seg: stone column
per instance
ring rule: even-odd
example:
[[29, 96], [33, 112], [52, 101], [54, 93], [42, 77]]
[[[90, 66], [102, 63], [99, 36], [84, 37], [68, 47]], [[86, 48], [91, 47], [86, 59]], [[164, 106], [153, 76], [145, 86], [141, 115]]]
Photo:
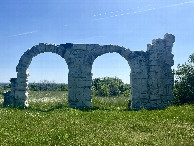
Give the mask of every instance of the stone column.
[[11, 91], [9, 91], [5, 93], [4, 94], [4, 105], [5, 107], [10, 106], [14, 106], [15, 96], [15, 91], [17, 78], [12, 78], [10, 79], [11, 85]]
[[148, 80], [148, 62], [147, 55], [145, 52], [141, 51], [134, 51], [130, 56], [129, 65], [130, 63], [131, 69], [130, 79], [131, 85], [131, 109], [134, 110], [138, 110], [142, 108], [146, 108], [149, 106], [149, 102], [148, 87], [147, 88]]
[[17, 80], [15, 94], [15, 106], [27, 107], [29, 106], [27, 101], [28, 95], [28, 80], [29, 74], [27, 70], [23, 71], [21, 71], [17, 73]]
[[86, 64], [88, 63], [81, 64], [77, 62], [74, 62], [68, 65], [69, 69], [68, 78], [68, 98], [69, 106], [73, 108], [78, 108], [91, 107], [92, 99], [92, 93], [91, 89], [92, 83], [91, 68], [92, 68], [91, 64]]
[[148, 82], [149, 87], [150, 105], [150, 109], [159, 109], [163, 108], [168, 105], [170, 105], [172, 100], [173, 100], [173, 88], [174, 78], [171, 67], [174, 63], [173, 58], [173, 54], [171, 53], [173, 44], [175, 40], [174, 36], [169, 34], [166, 34], [164, 38], [165, 39], [157, 39], [152, 41], [152, 45], [148, 45], [149, 62], [149, 84]]
[[91, 74], [92, 64], [92, 58], [87, 49], [87, 45], [85, 44], [68, 44], [64, 45], [60, 45], [66, 48], [66, 50], [63, 56], [65, 59], [68, 65], [69, 72], [68, 75], [68, 102], [70, 107], [75, 108], [80, 108], [89, 107], [91, 106], [92, 94], [91, 88], [92, 84], [92, 78]]

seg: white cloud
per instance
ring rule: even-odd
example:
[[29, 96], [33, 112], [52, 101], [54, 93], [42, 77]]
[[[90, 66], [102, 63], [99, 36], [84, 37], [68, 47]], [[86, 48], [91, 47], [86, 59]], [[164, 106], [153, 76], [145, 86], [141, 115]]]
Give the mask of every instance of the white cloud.
[[38, 31], [30, 31], [32, 32], [27, 32], [14, 35], [8, 36], [9, 37], [15, 37], [19, 36], [28, 35], [36, 32]]
[[[194, 0], [190, 1], [187, 1], [179, 3], [172, 4], [163, 6], [155, 7], [152, 6], [154, 5], [148, 5], [146, 6], [141, 9], [140, 8], [138, 5], [136, 8], [130, 8], [123, 10], [118, 10], [114, 11], [106, 12], [102, 14], [101, 13], [93, 15], [94, 16], [98, 16], [96, 15], [101, 16], [97, 19], [94, 20], [99, 20], [103, 19], [116, 17], [118, 16], [129, 15], [129, 14], [133, 15], [138, 13], [142, 13], [150, 11], [153, 11], [158, 9], [162, 9], [170, 7], [174, 7], [183, 5], [187, 4], [194, 3]], [[102, 16], [105, 15], [107, 16]], [[104, 18], [99, 18], [102, 17]], [[130, 13], [129, 11], [130, 9]], [[109, 13], [109, 17], [108, 15]]]

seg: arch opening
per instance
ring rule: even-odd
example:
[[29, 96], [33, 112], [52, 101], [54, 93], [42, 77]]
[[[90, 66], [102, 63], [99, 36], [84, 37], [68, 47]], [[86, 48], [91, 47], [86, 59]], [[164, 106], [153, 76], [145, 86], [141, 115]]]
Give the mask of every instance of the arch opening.
[[10, 79], [12, 88], [11, 92], [8, 93], [7, 98], [4, 99], [4, 106], [10, 106], [10, 105], [27, 107], [29, 106], [28, 101], [28, 90], [29, 92], [28, 84], [29, 74], [28, 69], [30, 65], [33, 58], [38, 55], [43, 53], [48, 52], [56, 54], [60, 56], [65, 59], [64, 56], [64, 54], [66, 50], [65, 45], [61, 45], [49, 44], [40, 43], [39, 45], [34, 46], [30, 49], [29, 49], [22, 55], [16, 68], [17, 76], [17, 78], [12, 78], [11, 81]]
[[128, 104], [130, 103], [130, 95], [131, 91], [130, 80], [130, 73], [131, 71], [130, 66], [127, 60], [117, 52], [114, 52], [110, 53], [105, 53], [97, 57], [94, 61], [92, 67], [92, 105], [93, 107], [112, 108], [116, 108], [121, 107], [125, 109], [128, 108]]
[[29, 105], [32, 107], [37, 107], [38, 103], [38, 107], [45, 108], [56, 106], [63, 105], [67, 106], [68, 102], [68, 68], [67, 64], [64, 59], [58, 56], [57, 54], [49, 52], [45, 52], [47, 53], [42, 53], [35, 57], [33, 57], [32, 61], [28, 69], [29, 71], [29, 78], [28, 91], [29, 95], [27, 100]]

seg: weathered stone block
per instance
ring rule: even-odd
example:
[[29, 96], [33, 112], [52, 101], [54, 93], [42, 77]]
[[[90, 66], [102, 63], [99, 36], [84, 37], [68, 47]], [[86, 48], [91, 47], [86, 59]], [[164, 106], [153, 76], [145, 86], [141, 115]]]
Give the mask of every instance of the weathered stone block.
[[73, 49], [76, 50], [86, 50], [88, 48], [86, 46], [88, 45], [84, 44], [73, 44]]
[[28, 92], [24, 91], [22, 91], [16, 90], [15, 93], [15, 99], [17, 99], [26, 100], [28, 96]]
[[57, 46], [54, 44], [46, 44], [45, 48], [45, 52], [49, 52], [56, 53], [57, 51]]
[[29, 105], [27, 100], [17, 99], [15, 99], [14, 106], [19, 107], [28, 107]]
[[46, 52], [46, 44], [42, 43], [39, 43], [39, 45], [37, 47], [40, 53], [42, 53]]

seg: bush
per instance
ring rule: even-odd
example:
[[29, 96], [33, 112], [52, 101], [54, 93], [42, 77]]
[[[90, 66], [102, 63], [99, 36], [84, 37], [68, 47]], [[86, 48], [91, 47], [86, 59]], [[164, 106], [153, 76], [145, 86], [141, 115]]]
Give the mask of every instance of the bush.
[[4, 93], [4, 89], [0, 86], [0, 94], [3, 94]]
[[99, 88], [97, 94], [99, 96], [109, 96], [110, 94], [110, 90], [108, 85], [104, 84], [102, 84]]
[[174, 93], [175, 101], [174, 99], [174, 104], [181, 105], [187, 103], [193, 103], [194, 101], [194, 54], [191, 54], [187, 63], [181, 65], [179, 64], [176, 71], [175, 72], [175, 81], [173, 93]]
[[117, 78], [118, 77], [113, 78], [109, 77], [104, 77], [106, 78], [97, 78], [93, 79], [92, 84], [92, 94], [95, 96], [117, 96], [121, 95], [128, 96], [130, 95], [130, 88], [131, 90], [130, 84], [124, 84], [121, 79]]

